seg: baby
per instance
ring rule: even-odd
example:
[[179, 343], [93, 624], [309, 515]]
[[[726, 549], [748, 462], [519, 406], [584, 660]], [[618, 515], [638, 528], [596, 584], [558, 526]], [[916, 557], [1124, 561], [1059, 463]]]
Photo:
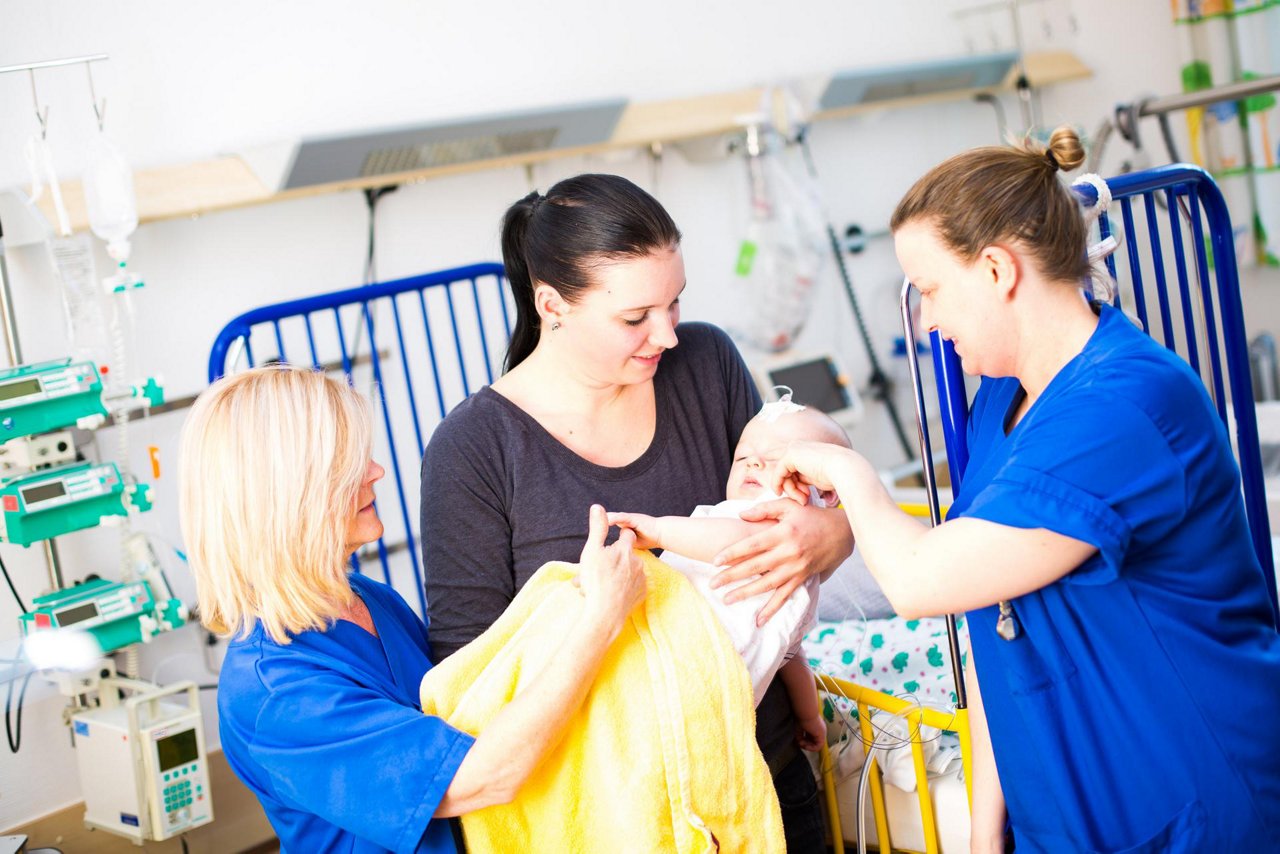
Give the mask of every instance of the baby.
[[[723, 602], [724, 591], [713, 591], [709, 584], [719, 569], [708, 562], [720, 551], [771, 523], [749, 523], [738, 517], [743, 510], [757, 503], [778, 498], [768, 487], [770, 470], [791, 440], [821, 441], [851, 447], [847, 436], [836, 422], [822, 412], [792, 403], [788, 394], [781, 400], [767, 404], [745, 427], [736, 448], [726, 488], [726, 500], [713, 506], [699, 505], [689, 517], [656, 517], [631, 513], [609, 513], [609, 523], [634, 530], [638, 548], [663, 548], [662, 560], [686, 576], [711, 605], [747, 665], [757, 706], [776, 672], [781, 675], [800, 726], [796, 741], [806, 750], [819, 750], [827, 733], [819, 710], [814, 681], [801, 650], [801, 639], [815, 622], [819, 580], [815, 575], [795, 590], [774, 617], [762, 627], [756, 627], [756, 615], [769, 599], [771, 591], [729, 605]], [[819, 494], [815, 491], [810, 500], [827, 507], [838, 503], [833, 493]]]

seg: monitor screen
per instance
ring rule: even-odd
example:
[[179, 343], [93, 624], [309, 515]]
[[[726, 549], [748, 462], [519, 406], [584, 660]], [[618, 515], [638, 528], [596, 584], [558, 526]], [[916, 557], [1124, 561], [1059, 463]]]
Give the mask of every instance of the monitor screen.
[[770, 384], [786, 386], [792, 390], [794, 402], [808, 406], [812, 406], [826, 413], [836, 412], [848, 408], [851, 404], [848, 394], [840, 381], [834, 365], [829, 358], [820, 358], [768, 371]]
[[65, 486], [61, 480], [56, 480], [30, 487], [21, 489], [22, 498], [28, 507], [34, 504], [60, 497], [65, 496], [66, 492]]
[[196, 733], [194, 729], [189, 729], [158, 740], [156, 745], [161, 773], [176, 766], [195, 761], [198, 757], [198, 746]]
[[41, 384], [37, 378], [29, 378], [8, 383], [0, 386], [0, 401], [6, 401], [14, 398], [38, 393], [42, 391]]
[[72, 625], [98, 616], [98, 610], [94, 602], [89, 603], [65, 609], [56, 613], [57, 624], [61, 627]]

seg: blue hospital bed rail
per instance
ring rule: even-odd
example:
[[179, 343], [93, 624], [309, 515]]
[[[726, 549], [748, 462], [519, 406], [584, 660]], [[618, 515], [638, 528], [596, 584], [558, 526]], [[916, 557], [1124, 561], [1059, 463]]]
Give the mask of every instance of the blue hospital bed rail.
[[[385, 534], [363, 558], [377, 557], [385, 581], [395, 587], [393, 576], [413, 585], [422, 617], [427, 613], [418, 542], [419, 497], [417, 472], [430, 431], [459, 402], [500, 375], [501, 362], [510, 335], [512, 316], [500, 263], [483, 263], [264, 306], [237, 316], [220, 331], [209, 355], [208, 375], [210, 383], [237, 369], [282, 362], [342, 373], [353, 387], [368, 394], [375, 408], [375, 458], [385, 463], [389, 475], [376, 487]], [[398, 516], [381, 511], [389, 499], [397, 505]], [[362, 552], [352, 557], [356, 571], [362, 571]]]
[[[1263, 474], [1232, 225], [1222, 193], [1208, 173], [1196, 166], [1175, 164], [1108, 179], [1113, 206], [1098, 219], [1099, 239], [1116, 234], [1121, 246], [1106, 260], [1108, 270], [1119, 286], [1115, 304], [1137, 318], [1145, 331], [1184, 359], [1200, 375], [1236, 448], [1252, 544], [1264, 571], [1275, 616], [1280, 617]], [[953, 488], [959, 488], [968, 458], [967, 441], [968, 396], [960, 362], [951, 345], [933, 332], [931, 342], [943, 433]], [[922, 385], [912, 349], [907, 347], [916, 388], [921, 441], [928, 459], [929, 440]], [[908, 341], [914, 333], [910, 307], [911, 284], [904, 281], [900, 304]], [[1072, 187], [1086, 207], [1097, 202], [1097, 189], [1086, 184]], [[924, 474], [929, 486], [931, 510], [936, 514], [937, 496], [932, 472], [926, 465]], [[1113, 219], [1118, 206], [1119, 223]]]

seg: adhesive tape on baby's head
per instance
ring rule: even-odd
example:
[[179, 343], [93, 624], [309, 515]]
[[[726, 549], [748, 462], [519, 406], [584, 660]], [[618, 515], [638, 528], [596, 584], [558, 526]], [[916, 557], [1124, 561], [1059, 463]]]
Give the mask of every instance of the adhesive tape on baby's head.
[[774, 393], [778, 395], [778, 399], [764, 404], [758, 414], [766, 423], [772, 423], [782, 416], [802, 411], [807, 407], [792, 402], [793, 391], [788, 386], [774, 386]]

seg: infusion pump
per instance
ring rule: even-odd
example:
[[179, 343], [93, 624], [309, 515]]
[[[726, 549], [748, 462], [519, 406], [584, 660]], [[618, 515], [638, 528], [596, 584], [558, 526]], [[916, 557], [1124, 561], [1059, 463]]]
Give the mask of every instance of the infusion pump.
[[[84, 824], [132, 838], [137, 843], [167, 839], [213, 821], [208, 768], [197, 685], [184, 681], [161, 688], [127, 679], [103, 678], [99, 693], [103, 704], [71, 716], [86, 811]], [[139, 692], [122, 700], [117, 698], [119, 688]], [[185, 703], [175, 702], [185, 692]]]

